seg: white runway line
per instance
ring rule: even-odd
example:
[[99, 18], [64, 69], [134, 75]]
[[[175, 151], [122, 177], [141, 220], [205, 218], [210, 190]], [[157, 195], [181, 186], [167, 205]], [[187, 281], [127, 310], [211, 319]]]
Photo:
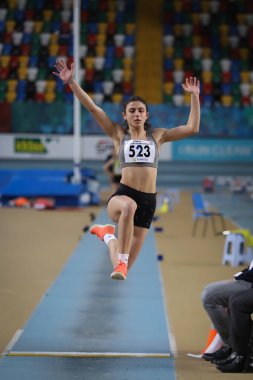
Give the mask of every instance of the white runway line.
[[4, 356], [8, 354], [12, 349], [16, 343], [18, 341], [24, 330], [20, 329], [18, 330], [17, 330], [15, 334], [13, 336], [8, 344], [2, 354]]
[[11, 351], [6, 354], [6, 356], [40, 357], [70, 357], [93, 358], [170, 358], [172, 354], [168, 353], [131, 353], [109, 352], [48, 352], [44, 351], [40, 352], [34, 351], [35, 352], [23, 351]]

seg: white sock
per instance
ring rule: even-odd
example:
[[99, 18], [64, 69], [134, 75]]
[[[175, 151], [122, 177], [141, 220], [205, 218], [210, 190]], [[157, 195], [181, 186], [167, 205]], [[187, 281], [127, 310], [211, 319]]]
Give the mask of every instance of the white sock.
[[128, 262], [129, 254], [125, 254], [119, 253], [118, 256], [119, 261], [121, 261], [125, 263], [127, 266], [128, 264]]
[[104, 242], [108, 245], [109, 241], [112, 240], [117, 240], [115, 236], [116, 235], [106, 233], [103, 238]]

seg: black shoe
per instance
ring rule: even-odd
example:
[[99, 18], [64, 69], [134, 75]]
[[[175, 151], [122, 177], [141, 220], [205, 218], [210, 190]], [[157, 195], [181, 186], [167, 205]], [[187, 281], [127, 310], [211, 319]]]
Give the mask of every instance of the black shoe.
[[245, 365], [246, 359], [244, 356], [237, 354], [233, 360], [229, 363], [228, 364], [218, 365], [217, 368], [218, 369], [222, 372], [233, 373], [239, 373], [243, 372]]
[[213, 359], [212, 362], [213, 364], [218, 365], [224, 365], [228, 364], [234, 360], [234, 359], [237, 355], [237, 353], [236, 352], [232, 352], [227, 358], [223, 359]]
[[227, 346], [223, 346], [218, 350], [212, 353], [204, 353], [202, 356], [203, 359], [207, 361], [217, 360], [220, 359], [224, 359], [228, 357], [232, 352], [232, 350], [231, 348]]

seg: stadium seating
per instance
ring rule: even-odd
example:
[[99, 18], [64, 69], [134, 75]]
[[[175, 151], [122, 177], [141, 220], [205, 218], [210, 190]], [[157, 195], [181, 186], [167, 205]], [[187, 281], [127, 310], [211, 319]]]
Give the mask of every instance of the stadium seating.
[[[189, 96], [183, 93], [181, 85], [185, 78], [194, 75], [201, 79], [201, 101], [203, 105], [244, 106], [253, 105], [253, 6], [250, 0], [233, 1], [227, 0], [191, 1], [164, 1], [163, 16], [164, 29], [163, 42], [164, 61], [162, 90], [164, 102], [179, 105], [189, 103]], [[0, 11], [0, 88], [6, 91], [0, 90], [0, 101], [15, 102], [32, 101], [45, 102], [60, 101], [72, 102], [73, 97], [67, 87], [62, 85], [59, 79], [53, 77], [52, 73], [57, 58], [61, 57], [69, 64], [73, 61], [72, 0], [10, 0], [1, 2]], [[134, 94], [134, 74], [136, 18], [135, 0], [81, 0], [80, 63], [80, 76], [81, 82], [93, 99], [101, 103], [107, 101], [117, 103]], [[47, 84], [42, 88], [38, 85], [41, 81]]]
[[[65, 87], [59, 84], [60, 80], [56, 79], [52, 74], [56, 60], [61, 57], [69, 64], [73, 61], [72, 0], [54, 0], [50, 1], [42, 0], [10, 0], [1, 2], [0, 11], [0, 74], [1, 88], [5, 88], [5, 81], [8, 81], [7, 91], [1, 91], [0, 101], [10, 102], [31, 100], [39, 102], [65, 101], [69, 102], [74, 98]], [[122, 97], [132, 95], [133, 85], [133, 70], [135, 55], [135, 2], [131, 0], [97, 0], [91, 1], [81, 0], [81, 44], [80, 48], [81, 82], [93, 98], [101, 102], [106, 100], [118, 103]], [[9, 84], [9, 80], [16, 81], [15, 86]], [[126, 93], [119, 94], [119, 88], [122, 92], [126, 88]], [[114, 82], [108, 85], [110, 81]]]
[[[177, 95], [178, 90], [175, 82], [183, 77], [193, 75], [199, 77], [202, 83], [202, 94], [201, 98], [202, 104], [209, 106], [215, 105], [232, 106], [243, 106], [252, 105], [253, 93], [252, 83], [253, 59], [252, 49], [253, 43], [253, 3], [246, 0], [239, 1], [219, 0], [186, 2], [176, 1], [164, 2], [164, 34], [163, 38], [164, 54], [164, 102], [178, 104], [182, 104]], [[234, 85], [241, 83], [238, 91], [234, 91]], [[182, 71], [183, 75], [179, 76], [178, 71]]]

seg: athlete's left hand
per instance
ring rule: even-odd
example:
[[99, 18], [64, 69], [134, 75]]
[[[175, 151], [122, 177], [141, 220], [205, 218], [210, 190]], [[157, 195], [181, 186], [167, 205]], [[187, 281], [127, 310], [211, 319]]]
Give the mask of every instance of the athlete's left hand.
[[185, 83], [182, 84], [183, 89], [187, 92], [198, 95], [200, 92], [200, 81], [195, 77], [189, 77], [191, 78], [186, 78]]

